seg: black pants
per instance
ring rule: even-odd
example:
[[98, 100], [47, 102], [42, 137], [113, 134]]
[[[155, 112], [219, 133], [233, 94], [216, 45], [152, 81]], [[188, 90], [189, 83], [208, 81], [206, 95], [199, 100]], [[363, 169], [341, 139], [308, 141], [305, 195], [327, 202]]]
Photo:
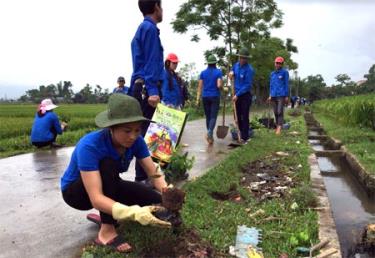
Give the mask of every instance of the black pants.
[[238, 125], [240, 132], [242, 140], [247, 141], [249, 138], [249, 126], [250, 128], [249, 122], [250, 108], [252, 101], [252, 96], [250, 92], [248, 92], [244, 94], [240, 96], [239, 96], [236, 102], [236, 109], [237, 113]]
[[275, 118], [276, 124], [278, 126], [282, 126], [284, 122], [284, 101], [285, 97], [272, 97], [273, 106]]
[[48, 146], [55, 142], [57, 137], [57, 133], [54, 127], [53, 127], [50, 129], [53, 135], [54, 136], [52, 140], [44, 142], [32, 142], [32, 145], [36, 146], [37, 148], [41, 148], [47, 146]]
[[[113, 200], [126, 205], [138, 205], [143, 206], [161, 203], [161, 195], [157, 192], [139, 183], [129, 181], [125, 181], [120, 178], [117, 169], [118, 166], [114, 160], [107, 158], [101, 161], [99, 169], [102, 181], [102, 190], [104, 195]], [[64, 201], [70, 206], [79, 210], [88, 210], [93, 208], [90, 200], [82, 181], [81, 177], [67, 187], [69, 188], [62, 192]], [[106, 224], [115, 224], [116, 221], [113, 219], [112, 215], [100, 212], [101, 221]]]
[[[145, 87], [143, 83], [143, 82], [138, 83], [134, 83], [133, 97], [137, 99], [139, 102], [141, 106], [142, 112], [144, 117], [151, 119], [156, 109], [148, 104], [148, 97], [149, 97], [144, 87]], [[137, 161], [135, 167], [136, 173], [135, 180], [138, 181], [146, 180], [148, 178], [146, 173], [142, 167]], [[148, 122], [144, 122], [143, 124], [142, 131], [142, 136], [145, 136], [146, 132], [148, 128], [149, 124]], [[160, 86], [159, 88], [159, 93], [160, 91]]]

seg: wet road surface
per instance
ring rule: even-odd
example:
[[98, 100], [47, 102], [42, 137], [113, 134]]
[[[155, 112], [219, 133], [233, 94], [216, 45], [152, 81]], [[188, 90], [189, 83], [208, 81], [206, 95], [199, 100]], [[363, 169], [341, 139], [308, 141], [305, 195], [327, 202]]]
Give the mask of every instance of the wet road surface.
[[[0, 212], [0, 257], [73, 257], [80, 253], [81, 246], [95, 239], [98, 227], [84, 218], [89, 211], [78, 211], [65, 204], [61, 196], [60, 187], [60, 177], [67, 166], [74, 148], [68, 147], [59, 149], [43, 150], [33, 153], [0, 159], [0, 201], [1, 205]], [[230, 151], [227, 146], [231, 141], [229, 133], [225, 139], [216, 139], [213, 147], [208, 147], [205, 138], [205, 120], [197, 120], [187, 123], [180, 145], [187, 144], [183, 149], [189, 152], [189, 156], [195, 156], [194, 166], [189, 173], [191, 178], [201, 175], [224, 157]], [[128, 172], [124, 174], [123, 179], [134, 180], [134, 160]], [[226, 119], [228, 125], [233, 120], [229, 115]]]

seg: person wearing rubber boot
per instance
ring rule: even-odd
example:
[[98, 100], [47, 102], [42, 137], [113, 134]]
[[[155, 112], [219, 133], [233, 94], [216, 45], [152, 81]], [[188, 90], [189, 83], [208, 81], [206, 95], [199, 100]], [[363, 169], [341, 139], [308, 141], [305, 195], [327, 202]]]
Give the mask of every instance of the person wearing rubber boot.
[[61, 135], [67, 126], [67, 122], [60, 122], [58, 116], [52, 111], [59, 106], [53, 103], [51, 99], [44, 99], [38, 106], [35, 116], [31, 131], [31, 143], [38, 148], [43, 148], [41, 147], [49, 146], [53, 148], [63, 147], [63, 145], [57, 144], [56, 141], [57, 135], [60, 134]]
[[[170, 223], [157, 219], [152, 213], [162, 209], [154, 204], [161, 204], [161, 192], [168, 187], [164, 177], [152, 160], [146, 144], [141, 134], [142, 128], [142, 123], [150, 121], [142, 115], [141, 106], [136, 99], [130, 96], [116, 93], [109, 97], [107, 110], [98, 114], [95, 119], [96, 125], [103, 129], [86, 134], [80, 139], [73, 152], [70, 162], [61, 179], [61, 190], [64, 201], [70, 206], [79, 210], [89, 210], [94, 208], [100, 211], [100, 229], [95, 242], [98, 245], [111, 247], [120, 252], [129, 252], [132, 248], [121, 236], [117, 234], [115, 226], [117, 221], [130, 220], [136, 221], [143, 225], [153, 225], [163, 227], [170, 227]], [[119, 175], [127, 170], [134, 156], [147, 174], [156, 190], [137, 182], [122, 180]]]
[[214, 140], [213, 136], [214, 130], [216, 123], [217, 118], [220, 104], [220, 90], [222, 87], [222, 71], [216, 67], [217, 60], [214, 55], [210, 55], [207, 59], [208, 66], [205, 70], [201, 72], [198, 84], [197, 97], [196, 104], [199, 105], [200, 100], [200, 96], [202, 96], [203, 107], [206, 119], [206, 124], [207, 132], [206, 139], [209, 145], [213, 144]]
[[270, 95], [268, 101], [273, 103], [273, 108], [275, 117], [276, 125], [276, 129], [275, 134], [280, 135], [281, 134], [282, 126], [284, 122], [284, 105], [288, 105], [289, 85], [289, 72], [285, 69], [283, 67], [284, 62], [284, 58], [279, 56], [275, 58], [275, 70], [271, 73], [270, 78]]
[[241, 48], [238, 55], [239, 57], [239, 61], [233, 65], [232, 71], [229, 74], [229, 78], [234, 78], [234, 94], [232, 100], [236, 107], [238, 123], [239, 131], [240, 129], [241, 142], [246, 144], [250, 137], [249, 133], [249, 129], [250, 125], [249, 123], [250, 109], [252, 101], [252, 96], [251, 92], [255, 71], [253, 67], [248, 63], [249, 56], [249, 52], [247, 48]]
[[162, 86], [162, 103], [167, 106], [176, 109], [181, 110], [183, 102], [182, 81], [181, 77], [175, 72], [177, 68], [179, 60], [176, 54], [170, 52], [167, 56], [165, 63], [165, 68]]
[[[133, 67], [133, 71], [131, 79], [131, 83], [129, 91], [129, 95], [137, 99], [141, 105], [143, 115], [147, 118], [151, 119], [155, 111], [155, 109], [161, 98], [161, 83], [163, 76], [164, 61], [163, 58], [163, 48], [159, 36], [160, 32], [156, 24], [162, 22], [163, 16], [163, 12], [161, 0], [138, 0], [138, 6], [144, 17], [143, 21], [139, 26], [131, 43], [131, 47]], [[138, 182], [150, 183], [147, 180], [147, 176], [140, 165], [137, 162], [136, 167], [136, 175], [135, 180]], [[149, 123], [144, 123], [142, 130], [142, 135], [144, 136], [147, 130]]]

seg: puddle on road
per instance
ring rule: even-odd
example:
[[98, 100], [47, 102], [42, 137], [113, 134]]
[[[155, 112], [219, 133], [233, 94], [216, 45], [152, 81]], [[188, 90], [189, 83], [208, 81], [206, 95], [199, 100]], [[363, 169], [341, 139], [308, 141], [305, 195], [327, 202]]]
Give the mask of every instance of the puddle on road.
[[349, 165], [343, 157], [337, 156], [333, 156], [331, 157], [319, 157], [318, 162], [323, 176], [335, 222], [343, 257], [371, 257], [366, 255], [356, 256], [349, 256], [348, 253], [360, 239], [362, 229], [368, 224], [375, 222], [375, 200], [369, 198], [363, 188], [353, 176], [349, 169]]

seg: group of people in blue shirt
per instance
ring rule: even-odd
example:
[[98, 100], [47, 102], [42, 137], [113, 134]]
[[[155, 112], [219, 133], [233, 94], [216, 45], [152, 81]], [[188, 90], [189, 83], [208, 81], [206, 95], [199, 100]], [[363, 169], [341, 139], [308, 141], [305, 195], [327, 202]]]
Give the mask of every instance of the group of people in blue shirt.
[[[241, 48], [238, 55], [239, 59], [234, 65], [228, 75], [229, 79], [234, 81], [232, 96], [232, 100], [234, 104], [234, 110], [240, 137], [239, 142], [243, 144], [247, 143], [250, 137], [249, 133], [250, 122], [249, 124], [250, 109], [253, 99], [251, 92], [255, 70], [248, 62], [249, 56], [249, 51], [245, 48]], [[222, 71], [216, 67], [217, 60], [215, 56], [211, 55], [207, 59], [208, 68], [201, 72], [199, 79], [196, 104], [199, 104], [201, 97], [203, 104], [206, 120], [207, 133], [206, 138], [208, 144], [213, 144], [214, 140], [213, 134], [216, 123], [220, 102], [221, 89], [226, 96], [229, 89], [223, 86]], [[283, 68], [284, 60], [281, 56], [275, 59], [275, 69], [270, 76], [270, 93], [268, 101], [273, 103], [276, 123], [276, 134], [280, 135], [282, 126], [284, 122], [283, 118], [284, 106], [288, 101], [289, 85], [288, 87], [289, 74], [287, 70]]]
[[[118, 77], [118, 85], [109, 98], [106, 110], [96, 115], [95, 122], [100, 130], [89, 133], [80, 139], [72, 154], [70, 162], [61, 179], [61, 189], [63, 200], [70, 206], [79, 210], [97, 209], [100, 213], [97, 223], [101, 226], [94, 244], [110, 247], [119, 252], [129, 252], [133, 247], [116, 230], [117, 221], [132, 220], [144, 225], [153, 225], [161, 227], [170, 227], [171, 223], [156, 218], [155, 213], [161, 209], [161, 193], [169, 187], [158, 167], [152, 160], [143, 137], [159, 102], [178, 109], [183, 105], [184, 96], [181, 78], [175, 73], [179, 60], [175, 53], [170, 53], [164, 63], [163, 56], [163, 48], [159, 36], [160, 32], [157, 26], [163, 19], [163, 9], [160, 0], [138, 0], [138, 6], [144, 17], [143, 21], [139, 26], [131, 43], [133, 70], [129, 87], [125, 87], [125, 78]], [[242, 142], [249, 140], [249, 115], [252, 97], [251, 92], [254, 70], [248, 62], [249, 54], [245, 48], [239, 51], [239, 59], [228, 76], [234, 80], [234, 92], [232, 99], [236, 107]], [[200, 74], [198, 90], [198, 101], [202, 100], [206, 117], [207, 137], [208, 144], [213, 144], [213, 135], [220, 102], [220, 90], [229, 91], [223, 86], [221, 70], [216, 67], [216, 56], [209, 56], [207, 61], [208, 67]], [[280, 69], [278, 63], [277, 70], [271, 74], [271, 89], [270, 100], [276, 103], [275, 113], [282, 117], [282, 111], [277, 103], [286, 99], [288, 75], [286, 70]], [[36, 115], [36, 122], [42, 115], [53, 121], [55, 133], [42, 139], [36, 132], [38, 125], [33, 126], [32, 141], [36, 145], [47, 140], [52, 143], [60, 132], [57, 116], [51, 112], [55, 107], [51, 101], [40, 107]], [[135, 181], [122, 180], [120, 174], [127, 171], [131, 161], [136, 158], [136, 174]], [[153, 188], [145, 184], [146, 180]]]

